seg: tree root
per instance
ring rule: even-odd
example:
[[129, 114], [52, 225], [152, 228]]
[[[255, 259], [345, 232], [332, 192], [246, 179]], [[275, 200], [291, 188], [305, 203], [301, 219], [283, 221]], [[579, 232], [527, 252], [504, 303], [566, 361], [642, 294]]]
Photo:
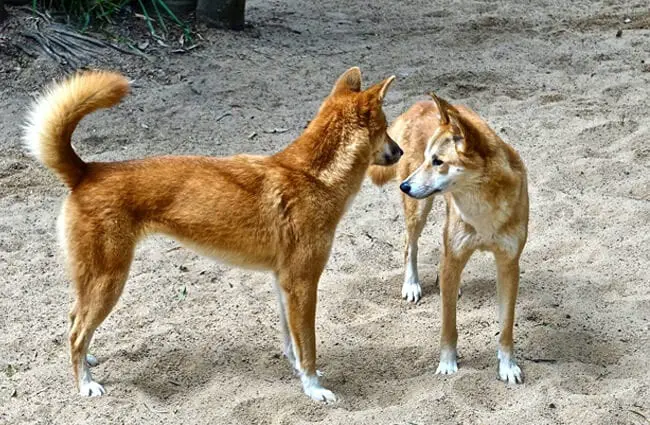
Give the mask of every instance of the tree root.
[[[34, 24], [30, 29], [22, 31], [21, 35], [34, 42], [35, 46], [49, 57], [62, 66], [72, 70], [86, 66], [92, 59], [98, 59], [105, 55], [105, 50], [110, 49], [118, 51], [122, 53], [141, 56], [151, 61], [152, 58], [134, 47], [126, 48], [111, 42], [102, 40], [86, 35], [81, 34], [66, 26], [52, 21], [48, 15], [27, 7], [22, 7], [21, 10], [29, 11], [30, 14], [34, 14], [33, 20]], [[18, 42], [12, 42], [15, 46], [30, 56], [34, 56], [34, 51], [23, 46]]]

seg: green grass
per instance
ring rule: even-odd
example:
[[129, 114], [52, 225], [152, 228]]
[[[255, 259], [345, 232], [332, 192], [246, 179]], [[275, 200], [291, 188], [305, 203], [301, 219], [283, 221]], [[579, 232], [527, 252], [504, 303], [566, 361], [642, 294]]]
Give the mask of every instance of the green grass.
[[188, 24], [182, 21], [169, 9], [164, 0], [150, 0], [146, 2], [142, 0], [32, 0], [32, 8], [40, 10], [47, 10], [65, 14], [83, 32], [91, 26], [101, 26], [105, 24], [117, 24], [124, 16], [125, 6], [132, 4], [135, 11], [139, 11], [145, 18], [145, 21], [151, 35], [155, 37], [164, 38], [168, 31], [166, 21], [170, 21], [184, 31], [186, 40], [191, 40], [191, 34]]

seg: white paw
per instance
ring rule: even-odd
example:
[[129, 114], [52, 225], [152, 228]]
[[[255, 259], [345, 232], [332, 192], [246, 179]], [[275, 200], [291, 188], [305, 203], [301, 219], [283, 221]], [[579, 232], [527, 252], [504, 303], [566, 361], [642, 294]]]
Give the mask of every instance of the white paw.
[[447, 375], [456, 373], [458, 371], [457, 360], [457, 356], [455, 351], [446, 351], [442, 350], [441, 353], [440, 362], [435, 374]]
[[86, 363], [87, 363], [89, 367], [94, 367], [100, 364], [97, 358], [91, 354], [87, 353], [89, 354], [86, 354]]
[[521, 370], [514, 359], [499, 352], [498, 356], [499, 358], [499, 368], [498, 366], [499, 379], [509, 384], [519, 384], [523, 383], [523, 374]]
[[457, 362], [455, 360], [451, 361], [443, 361], [441, 360], [438, 367], [436, 371], [436, 374], [447, 375], [456, 373], [458, 370]]
[[303, 386], [304, 393], [312, 399], [316, 401], [328, 403], [332, 403], [337, 401], [335, 394], [329, 390], [323, 387], [320, 383], [317, 375], [311, 376], [302, 375], [301, 378]]
[[105, 390], [102, 385], [94, 381], [87, 381], [80, 384], [80, 395], [84, 397], [91, 397], [100, 396], [105, 394]]
[[417, 303], [421, 299], [422, 291], [419, 282], [411, 282], [405, 281], [402, 288], [402, 298], [408, 301], [408, 302], [412, 302]]
[[305, 394], [307, 394], [311, 398], [316, 401], [327, 403], [332, 403], [337, 401], [335, 394], [329, 390], [321, 386], [322, 387], [315, 387], [308, 389], [310, 390], [305, 390]]

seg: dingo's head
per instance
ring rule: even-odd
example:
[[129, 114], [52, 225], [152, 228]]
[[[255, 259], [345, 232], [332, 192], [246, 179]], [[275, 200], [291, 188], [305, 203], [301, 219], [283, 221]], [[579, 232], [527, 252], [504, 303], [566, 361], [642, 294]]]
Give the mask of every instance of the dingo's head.
[[431, 95], [437, 106], [440, 116], [440, 123], [427, 143], [423, 163], [407, 178], [399, 185], [402, 191], [413, 198], [420, 199], [436, 194], [453, 191], [471, 184], [481, 175], [480, 170], [483, 160], [479, 152], [475, 151], [470, 144], [472, 135], [467, 134], [469, 129], [462, 125], [458, 111], [444, 100], [432, 93]]
[[396, 77], [392, 76], [377, 84], [365, 90], [361, 91], [361, 73], [359, 67], [353, 67], [340, 76], [334, 86], [328, 98], [321, 107], [320, 112], [327, 113], [330, 109], [346, 116], [345, 123], [355, 123], [355, 128], [347, 129], [351, 132], [360, 130], [367, 135], [362, 137], [364, 143], [369, 143], [369, 146], [365, 146], [370, 154], [370, 163], [377, 165], [392, 165], [399, 160], [403, 152], [396, 142], [391, 139], [387, 132], [387, 121], [382, 108], [384, 98], [388, 88]]

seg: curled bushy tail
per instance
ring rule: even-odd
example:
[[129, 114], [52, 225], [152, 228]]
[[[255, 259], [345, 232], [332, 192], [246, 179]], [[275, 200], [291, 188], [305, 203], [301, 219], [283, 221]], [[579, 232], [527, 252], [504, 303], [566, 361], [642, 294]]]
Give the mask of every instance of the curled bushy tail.
[[129, 92], [129, 81], [119, 73], [103, 71], [89, 71], [76, 74], [59, 83], [55, 84], [36, 100], [30, 109], [24, 129], [24, 142], [29, 151], [41, 162], [52, 170], [68, 187], [73, 188], [82, 180], [87, 166], [71, 147], [71, 136], [80, 120], [86, 115], [98, 109], [114, 106]]
[[397, 173], [397, 164], [389, 166], [382, 166], [374, 165], [369, 167], [368, 174], [374, 184], [380, 186], [395, 178]]

